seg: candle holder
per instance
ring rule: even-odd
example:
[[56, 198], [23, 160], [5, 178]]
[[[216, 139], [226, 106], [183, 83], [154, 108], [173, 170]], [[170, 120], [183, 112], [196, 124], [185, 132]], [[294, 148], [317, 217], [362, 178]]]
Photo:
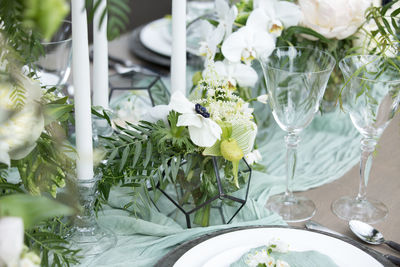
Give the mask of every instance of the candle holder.
[[81, 250], [77, 255], [88, 257], [98, 255], [114, 247], [117, 242], [117, 238], [113, 232], [101, 226], [97, 223], [94, 205], [97, 193], [97, 182], [100, 176], [96, 175], [95, 178], [88, 180], [78, 180], [76, 183], [76, 187], [78, 195], [78, 201], [82, 209], [80, 213], [74, 218], [73, 226], [66, 238], [71, 242], [71, 248]]

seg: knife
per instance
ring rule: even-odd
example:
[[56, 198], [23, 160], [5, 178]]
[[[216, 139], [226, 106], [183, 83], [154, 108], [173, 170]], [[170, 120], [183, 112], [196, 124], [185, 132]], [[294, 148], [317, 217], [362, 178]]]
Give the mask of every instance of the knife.
[[330, 229], [314, 221], [310, 220], [305, 223], [305, 226], [307, 229], [316, 230], [332, 234], [337, 235], [343, 237], [345, 237], [346, 236], [340, 233]]
[[[347, 237], [347, 236], [328, 228], [314, 221], [310, 220], [305, 223], [305, 226], [307, 229], [320, 231], [343, 237]], [[393, 263], [398, 266], [400, 266], [400, 258], [389, 254], [384, 254], [378, 251], [375, 251], [378, 253], [382, 255], [386, 258]]]

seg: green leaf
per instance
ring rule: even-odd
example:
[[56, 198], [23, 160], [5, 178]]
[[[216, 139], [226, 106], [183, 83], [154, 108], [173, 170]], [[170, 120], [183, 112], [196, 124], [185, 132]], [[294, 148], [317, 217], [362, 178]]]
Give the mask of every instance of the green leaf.
[[152, 153], [152, 144], [153, 143], [149, 142], [147, 144], [146, 150], [146, 154], [145, 161], [143, 163], [144, 168], [146, 168], [150, 160]]
[[47, 104], [45, 107], [44, 111], [45, 117], [45, 125], [47, 125], [52, 122], [55, 121], [59, 120], [61, 118], [66, 114], [71, 112], [73, 109], [73, 105], [69, 104]]
[[131, 167], [133, 169], [135, 167], [138, 160], [141, 154], [142, 147], [142, 143], [138, 142], [137, 144], [136, 142], [135, 148], [133, 161]]
[[66, 216], [71, 215], [75, 212], [73, 209], [63, 204], [57, 202], [48, 198], [41, 196], [33, 196], [25, 194], [15, 194], [6, 196], [0, 198], [0, 216], [10, 216], [21, 217], [24, 222], [25, 229], [28, 229], [34, 226], [40, 222], [46, 219], [57, 216]]
[[124, 150], [122, 156], [120, 163], [119, 172], [121, 172], [125, 165], [130, 151], [130, 149], [128, 145]]

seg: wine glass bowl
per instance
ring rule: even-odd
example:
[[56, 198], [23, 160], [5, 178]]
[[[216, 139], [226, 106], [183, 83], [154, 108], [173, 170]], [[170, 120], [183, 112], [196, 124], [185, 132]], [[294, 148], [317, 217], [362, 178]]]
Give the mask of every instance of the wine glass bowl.
[[269, 96], [269, 100], [274, 118], [281, 129], [287, 132], [285, 139], [287, 149], [286, 162], [287, 166], [286, 171], [287, 180], [286, 185], [286, 192], [282, 195], [272, 196], [268, 201], [266, 207], [278, 213], [286, 222], [295, 222], [307, 220], [313, 216], [315, 212], [315, 204], [309, 199], [302, 197], [295, 197], [292, 192], [292, 187], [297, 159], [296, 150], [300, 139], [298, 134], [311, 123], [322, 99], [329, 77], [335, 65], [335, 60], [330, 54], [316, 49], [296, 47], [278, 47], [273, 51], [271, 55], [265, 54], [260, 56], [259, 60], [263, 69], [267, 89]]
[[388, 213], [386, 206], [378, 200], [370, 199], [366, 197], [366, 192], [372, 161], [372, 153], [374, 152], [377, 141], [399, 108], [400, 102], [400, 62], [394, 59], [388, 59], [380, 56], [370, 55], [361, 55], [349, 57], [342, 59], [339, 65], [345, 79], [345, 85], [341, 93], [341, 97], [343, 109], [349, 113], [352, 123], [362, 136], [361, 143], [360, 179], [359, 191], [357, 197], [351, 197], [347, 196], [340, 198], [332, 203], [332, 211], [340, 218], [347, 220], [355, 219], [370, 223], [375, 223], [384, 219]]
[[41, 43], [43, 47], [43, 53], [35, 63], [37, 77], [43, 86], [53, 86], [64, 85], [67, 81], [71, 71], [72, 49], [72, 24], [68, 21], [63, 21], [60, 27], [50, 41], [42, 41]]

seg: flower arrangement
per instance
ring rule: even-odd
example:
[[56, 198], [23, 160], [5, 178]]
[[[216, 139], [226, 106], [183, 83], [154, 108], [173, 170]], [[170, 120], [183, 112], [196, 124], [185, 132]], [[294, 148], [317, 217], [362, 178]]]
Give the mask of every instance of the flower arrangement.
[[[382, 7], [378, 1], [368, 0], [332, 1], [300, 0], [296, 1], [274, 0], [242, 0], [232, 5], [223, 0], [215, 0], [215, 15], [201, 21], [191, 26], [200, 29], [194, 37], [195, 42], [190, 42], [189, 46], [191, 51], [206, 58], [206, 66], [209, 59], [216, 60], [215, 69], [220, 76], [229, 80], [232, 87], [237, 87], [241, 95], [247, 95], [251, 98], [248, 88], [254, 86], [258, 80], [257, 65], [252, 63], [262, 54], [269, 55], [276, 46], [298, 46], [319, 48], [332, 54], [338, 61], [346, 55], [357, 53], [366, 53], [377, 54], [394, 57], [397, 53], [399, 44], [398, 33], [399, 29], [397, 17], [400, 11], [397, 0]], [[335, 102], [339, 94], [341, 80], [340, 71], [336, 68], [330, 79], [324, 99]]]
[[[170, 104], [154, 106], [142, 119], [137, 126], [128, 122], [128, 128], [116, 126], [119, 131], [112, 136], [102, 138], [107, 154], [107, 164], [103, 164], [103, 180], [99, 187], [105, 189], [101, 192], [107, 197], [110, 187], [106, 186], [111, 180], [115, 183], [133, 185], [147, 184], [148, 179], [155, 189], [157, 182], [163, 189], [170, 185], [177, 185], [187, 193], [186, 200], [190, 197], [197, 205], [213, 197], [218, 190], [215, 172], [211, 156], [218, 157], [218, 165], [224, 176], [222, 183], [227, 192], [237, 191], [245, 181], [239, 176], [239, 161], [245, 156], [257, 161], [260, 157], [251, 156], [258, 153], [253, 151], [254, 143], [257, 131], [257, 125], [253, 122], [252, 108], [231, 89], [229, 81], [218, 78], [213, 72], [198, 84], [189, 101], [181, 92], [175, 92], [171, 97]], [[209, 206], [196, 212], [195, 223], [201, 225], [209, 225]]]

